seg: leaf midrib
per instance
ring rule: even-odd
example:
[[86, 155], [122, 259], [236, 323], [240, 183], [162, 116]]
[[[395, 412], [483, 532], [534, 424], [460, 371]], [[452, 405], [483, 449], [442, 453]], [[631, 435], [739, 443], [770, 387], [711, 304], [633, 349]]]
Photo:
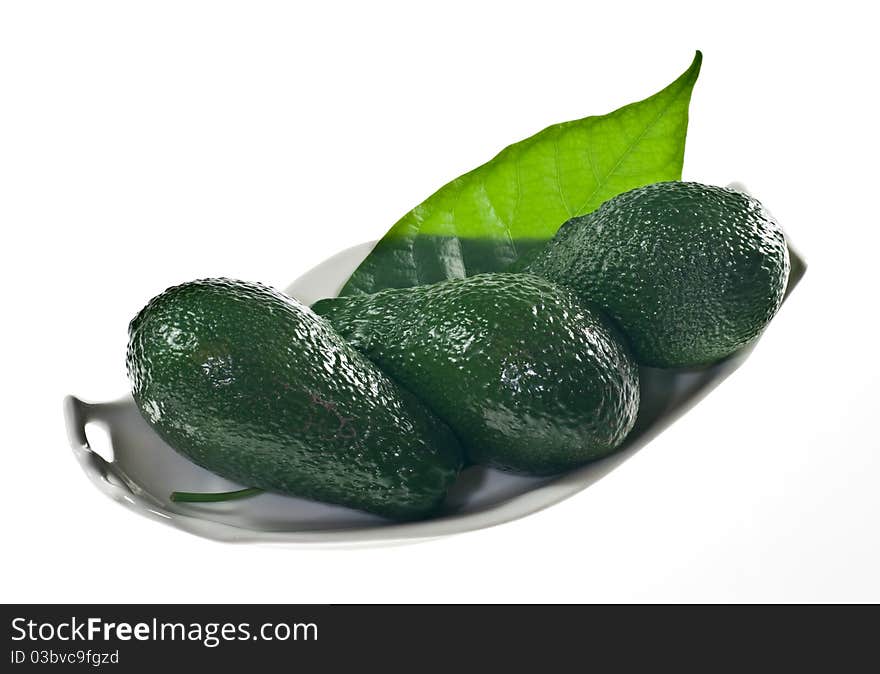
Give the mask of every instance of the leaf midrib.
[[[654, 128], [673, 105], [678, 102], [681, 91], [680, 89], [674, 98], [671, 99], [662, 109], [655, 118], [648, 123], [639, 135], [626, 149], [611, 169], [598, 181], [597, 185], [593, 191], [576, 211], [573, 215], [583, 215], [582, 211], [608, 183], [608, 181], [615, 173], [622, 163], [641, 142], [649, 131]], [[592, 156], [590, 159], [592, 164]]]

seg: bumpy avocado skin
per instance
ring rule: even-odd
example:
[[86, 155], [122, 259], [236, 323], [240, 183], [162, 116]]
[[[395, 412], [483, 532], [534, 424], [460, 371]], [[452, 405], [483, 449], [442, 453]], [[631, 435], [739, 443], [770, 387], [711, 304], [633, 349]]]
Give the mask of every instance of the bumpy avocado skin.
[[453, 433], [342, 339], [325, 322], [300, 303], [262, 285], [223, 279], [207, 279], [172, 287], [151, 301], [130, 323], [127, 363], [134, 398], [145, 419], [171, 446], [201, 466], [244, 485], [345, 505], [396, 519], [421, 518], [436, 511], [462, 464], [462, 453]]
[[326, 317], [335, 329], [383, 370], [415, 394], [455, 431], [472, 461], [515, 471], [539, 475], [556, 473], [608, 454], [618, 447], [634, 424], [639, 398], [637, 368], [607, 320], [560, 287], [530, 274], [483, 274], [435, 284], [319, 301], [312, 309]]
[[756, 339], [781, 305], [790, 269], [788, 249], [780, 226], [756, 199], [735, 190], [686, 182], [663, 182], [636, 189], [614, 197], [592, 213], [566, 222], [553, 239], [524, 269], [568, 287], [602, 306], [627, 335], [637, 360], [643, 364], [658, 367], [700, 366], [723, 358]]

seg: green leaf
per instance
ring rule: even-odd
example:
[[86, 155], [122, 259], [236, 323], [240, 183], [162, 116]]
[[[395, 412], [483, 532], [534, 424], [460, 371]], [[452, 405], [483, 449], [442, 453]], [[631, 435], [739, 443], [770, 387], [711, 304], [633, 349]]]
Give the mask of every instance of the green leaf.
[[653, 182], [680, 179], [688, 120], [688, 105], [703, 57], [698, 50], [690, 67], [675, 81], [657, 94], [609, 113], [554, 125], [523, 141], [507, 147], [487, 163], [445, 185], [394, 225], [349, 279], [340, 294], [371, 293], [388, 287], [405, 287], [505, 269], [524, 254], [544, 244], [568, 218], [590, 212], [606, 200], [622, 192]]

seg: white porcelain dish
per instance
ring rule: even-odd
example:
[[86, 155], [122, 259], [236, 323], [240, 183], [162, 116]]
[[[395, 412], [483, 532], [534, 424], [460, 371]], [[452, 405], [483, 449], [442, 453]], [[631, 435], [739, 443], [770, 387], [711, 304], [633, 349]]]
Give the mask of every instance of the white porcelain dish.
[[[271, 493], [223, 503], [196, 504], [172, 502], [169, 497], [173, 491], [215, 492], [242, 488], [199, 467], [179, 455], [159, 438], [142, 418], [130, 396], [106, 403], [88, 403], [70, 395], [63, 401], [67, 428], [73, 452], [93, 485], [110, 498], [137, 513], [194, 534], [221, 541], [302, 544], [356, 544], [425, 539], [489, 527], [523, 517], [561, 501], [593, 484], [641, 449], [741, 365], [749, 355], [751, 347], [716, 365], [691, 371], [675, 371], [644, 368], [641, 373], [642, 397], [638, 421], [623, 449], [612, 456], [555, 478], [529, 478], [482, 467], [471, 467], [464, 471], [451, 491], [443, 515], [423, 522], [395, 523], [350, 509]], [[334, 295], [371, 249], [373, 242], [346, 249], [307, 272], [285, 290], [308, 305], [321, 298]], [[108, 433], [113, 453], [112, 461], [104, 459], [90, 447], [87, 425], [102, 425]], [[792, 248], [792, 270], [787, 293], [791, 291], [805, 273], [805, 263]]]

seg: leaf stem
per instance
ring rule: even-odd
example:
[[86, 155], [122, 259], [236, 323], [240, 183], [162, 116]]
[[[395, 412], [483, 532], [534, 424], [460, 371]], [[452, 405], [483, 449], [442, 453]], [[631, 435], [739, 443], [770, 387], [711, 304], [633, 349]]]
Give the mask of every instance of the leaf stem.
[[257, 488], [246, 488], [239, 490], [226, 492], [212, 493], [185, 492], [179, 491], [172, 492], [170, 497], [172, 502], [193, 502], [197, 503], [220, 502], [250, 497], [263, 493], [264, 490]]

